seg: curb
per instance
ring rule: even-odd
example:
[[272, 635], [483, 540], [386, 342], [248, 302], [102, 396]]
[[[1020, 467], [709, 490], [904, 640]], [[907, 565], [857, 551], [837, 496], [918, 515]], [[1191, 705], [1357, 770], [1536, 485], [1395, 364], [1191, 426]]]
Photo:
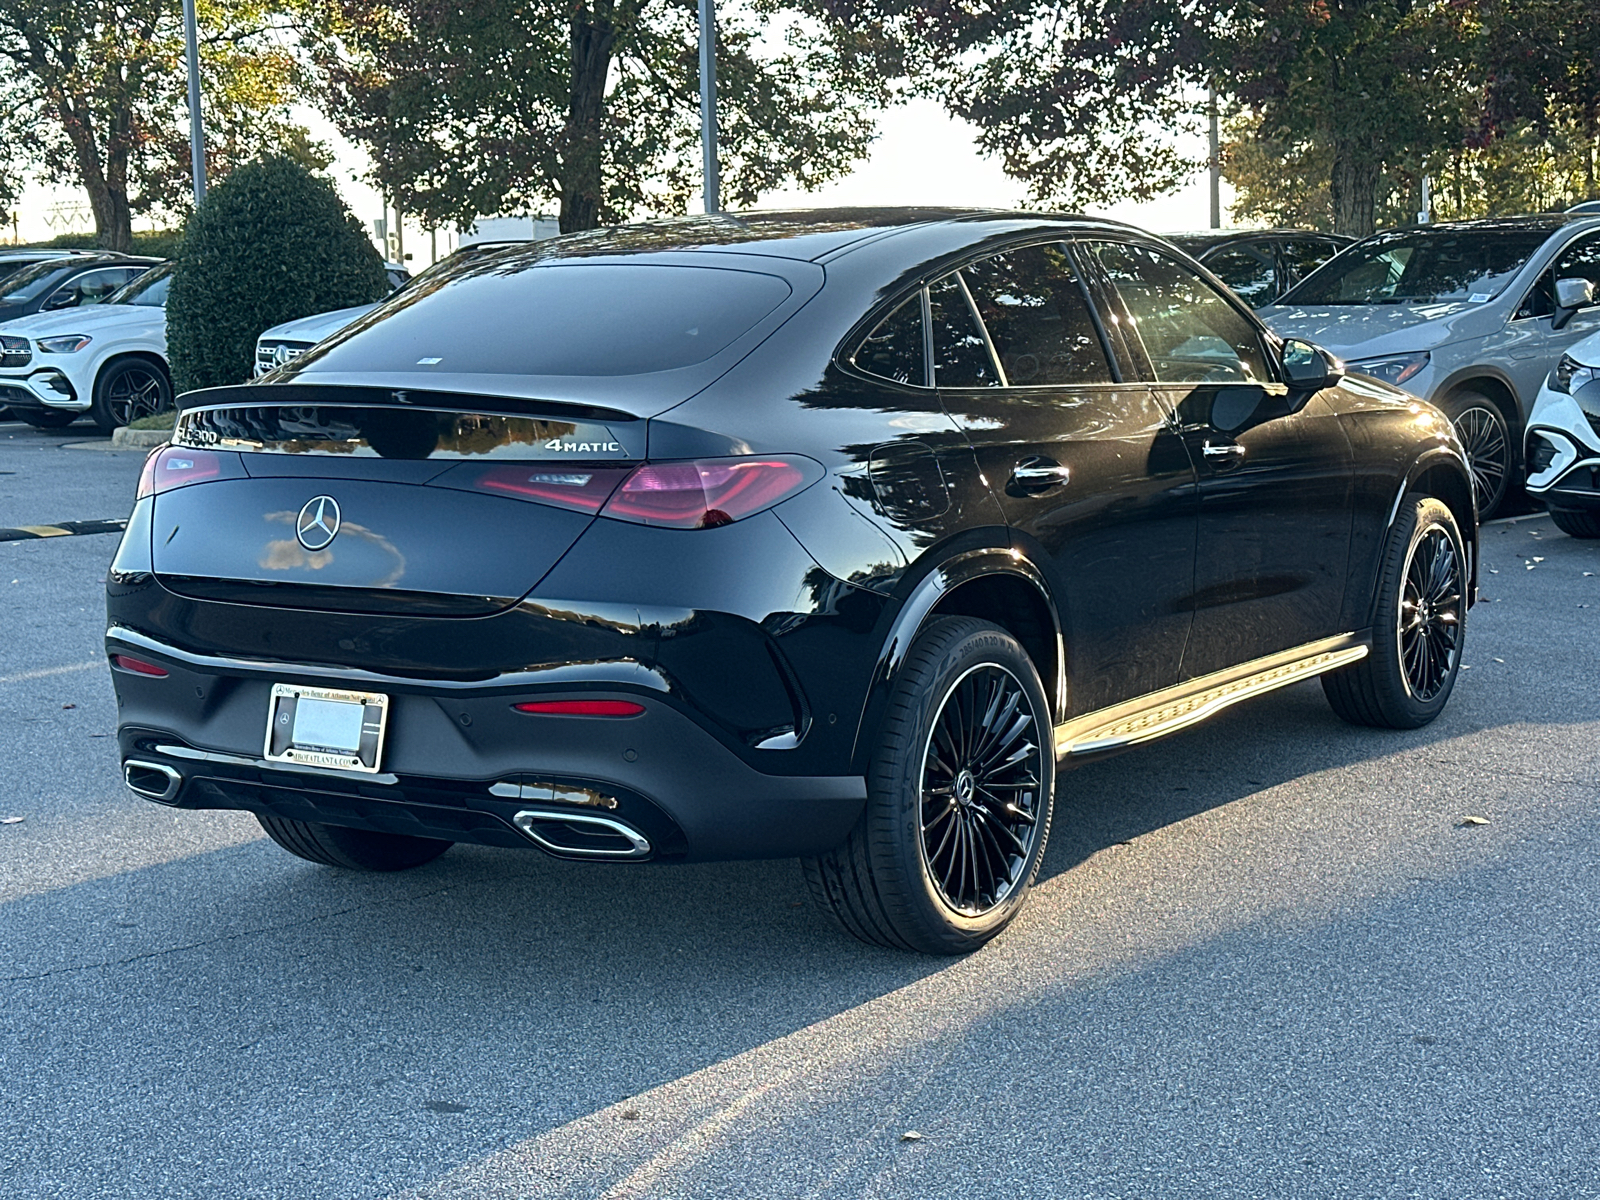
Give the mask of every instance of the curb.
[[148, 449], [164, 444], [172, 438], [172, 430], [135, 430], [122, 427], [115, 430], [111, 438], [111, 448], [123, 450]]

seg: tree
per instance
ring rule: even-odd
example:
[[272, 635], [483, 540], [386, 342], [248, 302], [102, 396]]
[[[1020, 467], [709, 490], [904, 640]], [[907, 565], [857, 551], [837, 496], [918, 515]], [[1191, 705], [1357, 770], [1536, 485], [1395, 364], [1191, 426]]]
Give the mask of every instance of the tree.
[[[125, 251], [130, 246], [132, 214], [153, 209], [181, 211], [189, 205], [188, 117], [181, 14], [177, 0], [6, 0], [0, 7], [0, 107], [29, 126], [28, 158], [45, 179], [81, 185], [87, 192], [102, 247]], [[201, 0], [208, 173], [219, 178], [235, 164], [279, 142], [295, 128], [284, 115], [284, 106], [300, 92], [302, 69], [281, 40], [283, 21], [264, 0]]]
[[255, 339], [268, 327], [290, 320], [381, 299], [389, 290], [383, 262], [361, 226], [329, 182], [289, 158], [281, 156], [241, 165], [219, 184], [192, 215], [176, 257], [166, 312], [169, 360], [177, 391], [246, 382], [253, 372]]
[[1169, 192], [1201, 166], [1172, 150], [1172, 132], [1194, 128], [1208, 87], [1254, 115], [1268, 143], [1322, 148], [1335, 229], [1361, 235], [1373, 228], [1383, 174], [1411, 170], [1436, 149], [1461, 144], [1477, 97], [1470, 68], [1476, 50], [1468, 0], [980, 0], [932, 5], [916, 0], [811, 0], [817, 10], [870, 37], [891, 39], [921, 87], [940, 98], [951, 112], [978, 125], [980, 146], [1001, 155], [1009, 173], [1026, 184], [1035, 202], [1078, 206]]
[[1600, 0], [1485, 0], [1480, 62], [1489, 82], [1477, 142], [1484, 146], [1526, 124], [1547, 138], [1581, 143], [1585, 198], [1600, 197], [1596, 158], [1600, 148]]
[[[371, 151], [374, 184], [429, 224], [466, 223], [478, 216], [558, 205], [562, 231], [588, 229], [645, 212], [682, 212], [700, 184], [697, 20], [692, 0], [321, 0], [313, 49], [333, 117], [345, 135]], [[793, 180], [810, 187], [845, 173], [868, 146], [874, 128], [863, 110], [888, 98], [888, 87], [873, 71], [878, 65], [845, 30], [788, 21], [782, 0], [759, 0], [755, 13], [725, 8], [719, 19], [717, 50], [723, 185], [733, 204], [751, 204], [760, 193]]]

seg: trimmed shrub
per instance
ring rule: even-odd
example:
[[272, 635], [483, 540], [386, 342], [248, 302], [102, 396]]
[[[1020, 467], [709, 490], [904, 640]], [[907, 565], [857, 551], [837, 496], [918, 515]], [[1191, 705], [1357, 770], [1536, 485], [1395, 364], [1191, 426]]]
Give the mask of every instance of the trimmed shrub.
[[279, 156], [239, 166], [218, 185], [191, 216], [177, 254], [167, 308], [168, 357], [177, 391], [245, 382], [252, 377], [255, 341], [264, 330], [283, 322], [381, 299], [390, 291], [381, 257], [331, 184], [291, 160]]
[[[174, 256], [182, 239], [183, 230], [134, 231], [130, 253], [136, 255], [169, 258]], [[97, 235], [93, 233], [66, 233], [52, 238], [35, 246], [56, 249], [80, 249], [97, 250], [101, 249]]]

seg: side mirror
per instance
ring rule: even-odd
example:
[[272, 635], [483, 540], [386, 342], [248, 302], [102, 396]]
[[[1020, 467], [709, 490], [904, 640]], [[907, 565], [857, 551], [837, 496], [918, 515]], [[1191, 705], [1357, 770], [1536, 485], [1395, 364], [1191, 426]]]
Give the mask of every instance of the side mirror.
[[1555, 284], [1555, 309], [1552, 319], [1552, 330], [1561, 330], [1579, 310], [1594, 303], [1594, 284], [1586, 278], [1569, 277], [1558, 279]]
[[55, 311], [76, 306], [80, 298], [77, 292], [72, 290], [65, 290], [56, 293], [46, 300], [40, 308], [44, 311]]
[[1323, 348], [1301, 339], [1291, 338], [1285, 340], [1282, 355], [1283, 378], [1293, 392], [1315, 392], [1337, 384], [1345, 377], [1345, 370], [1342, 362]]

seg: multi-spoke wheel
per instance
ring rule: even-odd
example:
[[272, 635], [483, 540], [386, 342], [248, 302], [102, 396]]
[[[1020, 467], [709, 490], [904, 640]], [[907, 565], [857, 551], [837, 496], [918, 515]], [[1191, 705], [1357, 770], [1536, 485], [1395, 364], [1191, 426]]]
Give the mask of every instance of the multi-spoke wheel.
[[869, 796], [865, 812], [844, 846], [803, 864], [815, 900], [849, 932], [869, 942], [935, 953], [964, 953], [978, 948], [1014, 918], [1038, 869], [1050, 828], [1054, 781], [1053, 729], [1047, 700], [1035, 666], [1022, 646], [1002, 628], [972, 617], [935, 619], [913, 643], [887, 701], [868, 778]]
[[1384, 548], [1373, 611], [1372, 642], [1369, 654], [1354, 664], [1323, 676], [1324, 690], [1335, 712], [1352, 723], [1393, 728], [1415, 728], [1431, 722], [1444, 708], [1459, 671], [1467, 611], [1468, 559], [1458, 524], [1450, 509], [1438, 499], [1413, 494], [1405, 497]]
[[95, 386], [95, 393], [90, 411], [95, 422], [103, 432], [109, 433], [140, 418], [168, 410], [173, 404], [172, 387], [163, 368], [144, 358], [126, 358], [114, 361], [102, 370]]
[[1005, 901], [1023, 880], [1039, 830], [1038, 813], [1042, 780], [1043, 739], [1021, 683], [1002, 666], [986, 665], [972, 668], [947, 695], [931, 729], [923, 757], [920, 822], [924, 864], [943, 902], [963, 916], [980, 916]]
[[1459, 392], [1442, 405], [1450, 417], [1465, 450], [1472, 470], [1479, 520], [1488, 520], [1503, 502], [1510, 482], [1513, 463], [1511, 441], [1504, 416], [1491, 400], [1477, 392]]
[[1432, 700], [1454, 673], [1459, 652], [1463, 610], [1463, 581], [1461, 557], [1449, 530], [1438, 524], [1429, 526], [1409, 549], [1396, 632], [1405, 683], [1412, 696], [1423, 702]]

